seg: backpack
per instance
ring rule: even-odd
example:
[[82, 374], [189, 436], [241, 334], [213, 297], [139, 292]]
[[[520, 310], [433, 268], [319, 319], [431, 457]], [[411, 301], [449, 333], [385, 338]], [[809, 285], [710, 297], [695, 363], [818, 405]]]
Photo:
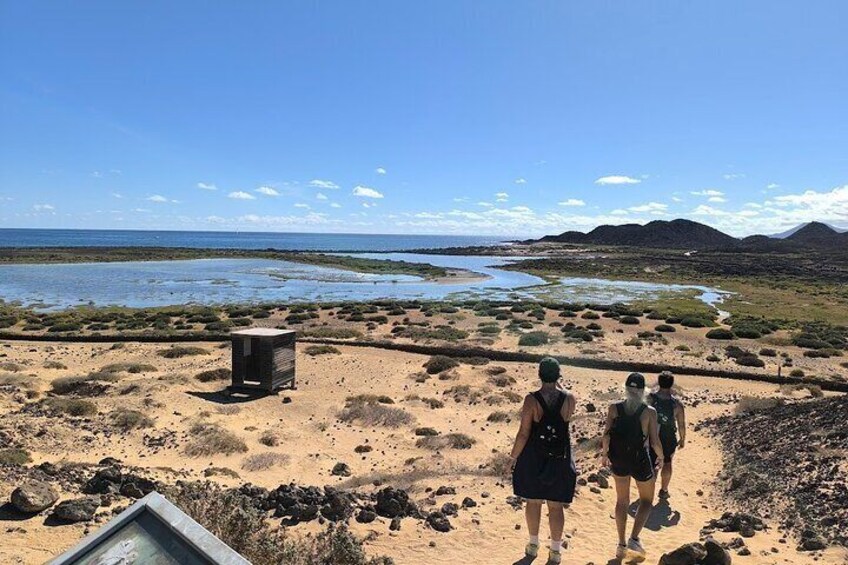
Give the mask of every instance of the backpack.
[[566, 457], [569, 445], [569, 439], [567, 425], [561, 416], [561, 410], [566, 399], [566, 394], [560, 391], [559, 395], [553, 406], [549, 407], [541, 393], [537, 391], [532, 394], [539, 403], [543, 410], [542, 419], [534, 425], [533, 432], [537, 449], [544, 457], [553, 459]]
[[676, 401], [673, 397], [667, 398], [663, 398], [652, 392], [651, 397], [652, 403], [657, 412], [659, 434], [662, 439], [675, 438], [677, 430], [675, 415]]
[[645, 444], [645, 439], [641, 423], [641, 416], [647, 406], [643, 404], [634, 414], [629, 415], [625, 413], [624, 402], [616, 403], [617, 416], [610, 432], [610, 440], [609, 455], [611, 459], [618, 461], [635, 461], [644, 450]]

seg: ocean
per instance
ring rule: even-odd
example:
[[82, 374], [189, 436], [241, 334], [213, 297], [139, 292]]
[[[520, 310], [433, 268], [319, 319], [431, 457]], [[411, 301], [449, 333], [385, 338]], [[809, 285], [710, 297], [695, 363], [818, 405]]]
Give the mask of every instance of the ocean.
[[349, 251], [378, 252], [474, 246], [490, 246], [502, 242], [503, 238], [489, 236], [336, 234], [252, 232], [167, 231], [63, 229], [34, 229], [0, 228], [0, 247], [81, 247], [85, 246], [108, 247], [176, 247], [199, 248], [265, 249], [271, 248], [280, 250], [338, 252]]

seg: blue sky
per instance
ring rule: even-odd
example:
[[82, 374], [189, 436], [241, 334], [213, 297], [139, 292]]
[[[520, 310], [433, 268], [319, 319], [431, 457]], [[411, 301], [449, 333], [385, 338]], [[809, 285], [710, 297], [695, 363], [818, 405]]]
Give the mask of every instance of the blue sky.
[[848, 46], [844, 33], [848, 2], [832, 1], [479, 1], [195, 2], [57, 2], [1, 0], [0, 5], [0, 225], [8, 227], [63, 227], [535, 235], [619, 223], [688, 217], [734, 233], [777, 232], [804, 221], [821, 220], [848, 227]]

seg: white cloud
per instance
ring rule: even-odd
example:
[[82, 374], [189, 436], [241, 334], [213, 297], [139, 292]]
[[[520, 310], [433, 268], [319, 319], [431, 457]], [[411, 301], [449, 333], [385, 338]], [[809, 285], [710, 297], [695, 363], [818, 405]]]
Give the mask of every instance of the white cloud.
[[683, 199], [677, 196], [672, 196], [671, 200], [677, 203], [683, 202]]
[[378, 191], [372, 188], [364, 186], [359, 185], [354, 188], [353, 193], [354, 196], [361, 197], [369, 198], [380, 199], [384, 197], [384, 195]]
[[386, 169], [382, 167], [377, 167], [379, 168], [375, 169], [375, 172], [380, 175], [384, 175], [388, 173], [387, 172]]
[[148, 201], [160, 203], [164, 203], [169, 202], [169, 199], [161, 195], [156, 194], [147, 198]]
[[713, 197], [708, 198], [708, 202], [717, 203], [724, 203], [728, 201], [722, 196], [711, 196]]
[[629, 214], [630, 213], [626, 210], [622, 209], [615, 209], [610, 212], [611, 215], [620, 216], [624, 216]]
[[584, 200], [571, 198], [558, 203], [559, 206], [572, 207], [576, 207], [585, 206]]
[[55, 211], [55, 207], [53, 205], [49, 204], [35, 204], [32, 209], [36, 211], [37, 212], [50, 212]]
[[468, 202], [470, 198], [466, 197], [456, 197], [451, 200], [456, 203], [461, 203]]
[[338, 189], [341, 187], [333, 182], [328, 180], [314, 179], [309, 182], [309, 185], [316, 188], [327, 189]]
[[316, 199], [321, 200], [328, 200], [328, 197], [322, 193], [321, 194], [320, 192], [316, 194]]
[[333, 208], [340, 208], [342, 207], [341, 204], [334, 202], [333, 202], [329, 205]]
[[202, 182], [198, 182], [196, 186], [200, 189], [209, 191], [213, 191], [217, 190], [217, 186], [214, 184]]
[[668, 209], [668, 205], [661, 203], [654, 202], [650, 202], [645, 204], [631, 207], [628, 208], [629, 211], [637, 213], [647, 213], [657, 215], [661, 215], [665, 213]]
[[91, 174], [92, 177], [97, 178], [102, 178], [102, 173], [98, 171], [93, 171]]
[[609, 175], [598, 178], [594, 182], [599, 185], [624, 185], [637, 184], [641, 183], [641, 180], [632, 177], [621, 175]]
[[766, 187], [766, 189], [772, 190], [780, 187], [780, 185], [776, 183], [769, 183]]
[[260, 186], [255, 192], [268, 196], [279, 196], [279, 192], [273, 188], [269, 186]]
[[724, 192], [712, 189], [705, 189], [703, 190], [690, 192], [691, 195], [707, 197], [719, 197], [724, 196]]
[[516, 184], [522, 185], [527, 183], [526, 179], [522, 178], [518, 178], [513, 182]]
[[119, 194], [121, 193], [114, 192], [110, 194], [115, 198], [119, 199], [123, 198], [123, 195]]
[[310, 207], [308, 204], [302, 203], [296, 203], [295, 205], [294, 203], [294, 207], [299, 208], [306, 209], [310, 209]]
[[245, 200], [255, 200], [254, 196], [247, 192], [241, 191], [233, 191], [228, 194], [228, 198], [234, 199]]
[[505, 202], [509, 199], [509, 194], [505, 192], [499, 192], [495, 194], [496, 203], [497, 202]]
[[477, 203], [477, 205], [486, 208], [492, 208], [494, 205], [491, 203], [483, 201], [481, 201]]
[[726, 180], [735, 180], [746, 177], [746, 175], [742, 173], [727, 173], [722, 175], [722, 177]]
[[141, 213], [149, 213], [150, 211], [151, 210], [140, 208], [136, 208], [131, 210], [132, 212]]
[[376, 205], [375, 203], [363, 202], [361, 207], [368, 208], [376, 207]]

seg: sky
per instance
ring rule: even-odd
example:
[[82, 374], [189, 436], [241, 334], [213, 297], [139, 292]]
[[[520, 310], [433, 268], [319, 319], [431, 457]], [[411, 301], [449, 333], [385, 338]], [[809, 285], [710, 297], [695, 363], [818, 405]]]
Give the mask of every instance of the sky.
[[568, 1], [436, 0], [409, 2], [375, 0], [303, 1], [20, 1], [0, 0], [0, 227], [156, 229], [535, 236], [597, 226], [686, 217], [737, 235], [778, 232], [813, 219], [848, 228], [848, 42], [845, 37], [848, 3], [842, 0]]

